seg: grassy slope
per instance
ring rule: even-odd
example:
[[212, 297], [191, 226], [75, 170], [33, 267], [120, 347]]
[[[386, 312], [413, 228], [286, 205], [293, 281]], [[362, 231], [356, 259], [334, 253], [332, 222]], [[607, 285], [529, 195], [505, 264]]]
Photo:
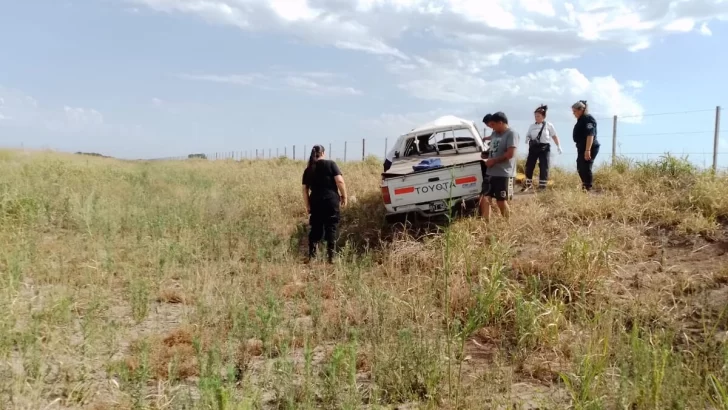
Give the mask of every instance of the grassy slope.
[[419, 238], [381, 226], [377, 162], [342, 165], [355, 202], [347, 211], [342, 226], [345, 254], [336, 267], [300, 264], [301, 239], [305, 234], [299, 184], [303, 164], [289, 161], [138, 163], [70, 156], [0, 152], [0, 399], [8, 408], [220, 408], [374, 408], [405, 403], [418, 407], [493, 408], [520, 403], [550, 408], [726, 408], [728, 404], [727, 336], [728, 250], [723, 223], [728, 216], [728, 177], [697, 173], [681, 161], [669, 159], [640, 166], [623, 163], [598, 171], [597, 183], [607, 191], [589, 197], [570, 187], [577, 183], [575, 175], [556, 171], [556, 189], [536, 198], [514, 201], [511, 221], [495, 220], [490, 227], [473, 218], [460, 219], [439, 234]]

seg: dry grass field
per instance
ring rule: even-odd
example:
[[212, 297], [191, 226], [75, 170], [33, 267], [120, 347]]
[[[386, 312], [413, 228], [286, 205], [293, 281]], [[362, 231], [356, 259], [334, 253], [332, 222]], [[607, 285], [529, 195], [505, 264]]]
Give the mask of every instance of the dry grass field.
[[136, 162], [58, 154], [0, 151], [0, 409], [378, 409], [382, 408], [509, 409], [728, 409], [728, 177], [699, 171], [675, 157], [642, 164], [623, 162], [597, 170], [598, 194], [580, 193], [576, 175], [556, 170], [554, 190], [514, 200], [511, 221], [496, 218], [488, 227], [478, 218], [461, 217], [439, 229], [415, 230], [384, 226], [378, 188], [380, 164], [376, 161], [341, 164], [350, 192], [358, 198], [346, 211], [341, 227], [342, 254], [334, 265], [301, 263], [306, 230], [300, 188], [303, 163], [286, 160], [227, 162], [220, 161]]

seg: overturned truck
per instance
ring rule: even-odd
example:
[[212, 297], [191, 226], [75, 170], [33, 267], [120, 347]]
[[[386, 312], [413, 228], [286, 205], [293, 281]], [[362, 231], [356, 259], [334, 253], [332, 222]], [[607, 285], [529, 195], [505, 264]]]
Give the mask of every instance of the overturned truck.
[[385, 159], [385, 169], [382, 174], [381, 191], [388, 222], [394, 222], [412, 214], [427, 218], [448, 214], [457, 207], [473, 208], [477, 206], [485, 175], [485, 166], [483, 160], [488, 149], [474, 122], [453, 116], [444, 116], [414, 129], [399, 137]]

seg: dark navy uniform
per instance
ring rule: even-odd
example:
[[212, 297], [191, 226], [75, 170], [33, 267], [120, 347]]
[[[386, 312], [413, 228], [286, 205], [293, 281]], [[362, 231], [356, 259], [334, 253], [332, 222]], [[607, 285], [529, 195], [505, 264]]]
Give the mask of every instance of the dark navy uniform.
[[[597, 123], [595, 118], [590, 114], [584, 113], [577, 121], [573, 130], [573, 140], [576, 145], [577, 151], [577, 170], [582, 182], [583, 188], [589, 191], [592, 187], [593, 179], [592, 168], [594, 161], [599, 151], [600, 145], [597, 138]], [[591, 156], [591, 160], [588, 161], [584, 159], [586, 149], [587, 139], [589, 135], [593, 136], [593, 140], [590, 151]]]

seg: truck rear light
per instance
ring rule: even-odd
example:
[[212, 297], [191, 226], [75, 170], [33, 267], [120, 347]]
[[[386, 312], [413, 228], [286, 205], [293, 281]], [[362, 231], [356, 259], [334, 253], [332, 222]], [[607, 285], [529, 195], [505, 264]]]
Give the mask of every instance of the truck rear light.
[[386, 205], [392, 204], [391, 203], [391, 198], [390, 193], [388, 187], [381, 187], [381, 191], [383, 200]]

